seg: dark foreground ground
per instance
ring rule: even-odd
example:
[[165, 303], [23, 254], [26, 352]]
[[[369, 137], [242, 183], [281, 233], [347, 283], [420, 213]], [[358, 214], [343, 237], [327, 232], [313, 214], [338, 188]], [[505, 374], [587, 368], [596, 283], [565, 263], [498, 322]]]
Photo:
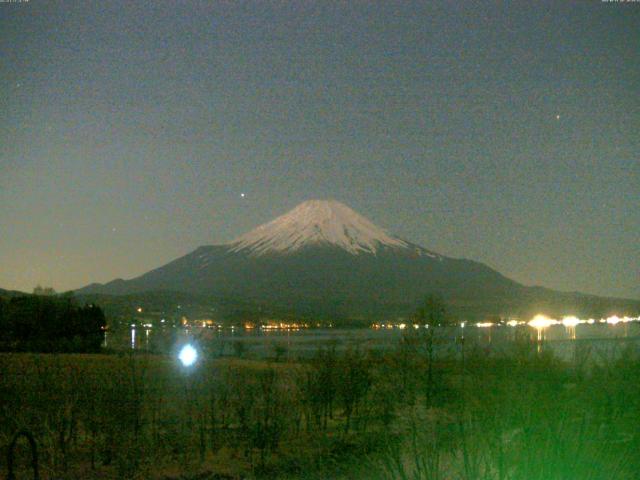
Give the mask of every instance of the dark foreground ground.
[[[255, 361], [237, 358], [204, 358], [188, 371], [169, 356], [139, 355], [74, 355], [0, 354], [0, 479], [6, 475], [8, 447], [16, 431], [30, 431], [36, 442], [41, 479], [165, 479], [306, 478], [546, 480], [559, 479], [635, 479], [640, 471], [640, 361], [636, 351], [619, 352], [615, 360], [593, 357], [588, 350], [578, 353], [570, 363], [560, 361], [527, 340], [515, 342], [509, 352], [494, 353], [468, 345], [457, 356], [430, 363], [428, 341], [418, 336], [403, 338], [395, 349], [383, 352], [321, 350], [305, 361]], [[26, 469], [30, 462], [26, 441], [20, 441], [13, 460], [20, 478], [32, 478]]]

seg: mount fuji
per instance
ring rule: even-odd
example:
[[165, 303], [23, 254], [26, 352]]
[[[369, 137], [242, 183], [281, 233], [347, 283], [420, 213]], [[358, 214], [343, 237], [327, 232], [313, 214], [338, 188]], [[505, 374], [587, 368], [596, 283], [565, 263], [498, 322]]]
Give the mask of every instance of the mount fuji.
[[[176, 292], [220, 299], [235, 299], [251, 303], [261, 310], [265, 307], [283, 312], [314, 317], [362, 319], [398, 317], [412, 312], [418, 302], [428, 294], [440, 294], [456, 314], [468, 318], [484, 318], [488, 315], [508, 315], [527, 314], [543, 307], [549, 312], [562, 310], [572, 314], [592, 312], [594, 308], [607, 309], [613, 304], [607, 299], [574, 293], [561, 293], [538, 287], [525, 287], [481, 263], [471, 260], [451, 258], [434, 252], [391, 234], [343, 204], [333, 200], [311, 200], [302, 203], [287, 213], [250, 231], [228, 244], [201, 247], [165, 265], [130, 280], [118, 279], [105, 284], [93, 284], [76, 291], [80, 294], [128, 295], [149, 292]], [[626, 311], [628, 301], [613, 302]]]

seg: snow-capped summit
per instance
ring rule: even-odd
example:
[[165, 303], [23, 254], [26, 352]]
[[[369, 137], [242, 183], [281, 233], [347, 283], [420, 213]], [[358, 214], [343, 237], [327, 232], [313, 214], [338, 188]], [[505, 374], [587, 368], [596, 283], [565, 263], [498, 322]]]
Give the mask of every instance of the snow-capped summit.
[[266, 223], [243, 235], [230, 244], [230, 252], [248, 251], [255, 255], [292, 252], [310, 245], [327, 245], [336, 246], [354, 254], [363, 252], [375, 254], [380, 247], [411, 248], [408, 243], [388, 233], [345, 205], [335, 200], [309, 200], [300, 204], [292, 210], [270, 222]]

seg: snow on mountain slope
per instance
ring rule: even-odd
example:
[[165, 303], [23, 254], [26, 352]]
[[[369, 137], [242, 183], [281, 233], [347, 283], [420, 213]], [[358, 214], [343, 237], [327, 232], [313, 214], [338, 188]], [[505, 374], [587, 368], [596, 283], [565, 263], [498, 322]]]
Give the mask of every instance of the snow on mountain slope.
[[270, 253], [288, 253], [310, 245], [326, 244], [339, 247], [353, 254], [364, 253], [375, 254], [380, 247], [403, 248], [411, 248], [410, 244], [388, 233], [340, 202], [333, 200], [310, 200], [300, 204], [292, 210], [270, 222], [266, 223], [243, 235], [230, 244], [230, 252], [248, 251], [255, 256]]

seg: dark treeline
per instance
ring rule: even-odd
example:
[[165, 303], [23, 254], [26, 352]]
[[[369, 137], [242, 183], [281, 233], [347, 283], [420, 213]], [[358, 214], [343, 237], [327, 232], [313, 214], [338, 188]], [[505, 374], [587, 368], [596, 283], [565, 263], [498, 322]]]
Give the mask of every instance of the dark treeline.
[[4, 299], [0, 296], [0, 350], [7, 351], [62, 352], [98, 352], [100, 348], [106, 323], [104, 314], [99, 307], [92, 305], [78, 306], [72, 297], [64, 296], [25, 295]]

